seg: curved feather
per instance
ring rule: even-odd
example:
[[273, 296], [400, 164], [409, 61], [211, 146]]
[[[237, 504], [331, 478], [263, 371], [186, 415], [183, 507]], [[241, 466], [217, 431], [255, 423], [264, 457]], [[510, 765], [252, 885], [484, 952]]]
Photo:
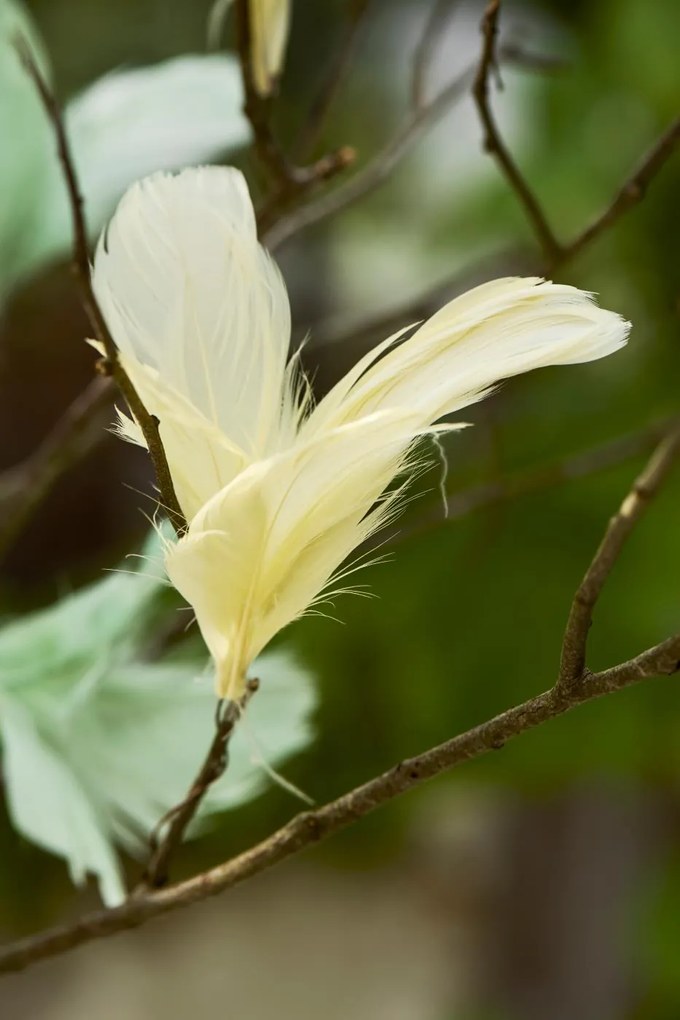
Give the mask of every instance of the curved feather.
[[400, 345], [398, 333], [367, 354], [321, 401], [304, 426], [308, 435], [381, 410], [409, 407], [420, 414], [423, 426], [483, 398], [498, 381], [539, 367], [592, 361], [616, 351], [625, 343], [631, 325], [616, 314], [598, 307], [590, 295], [573, 287], [532, 278], [504, 278], [480, 285], [447, 304]]
[[194, 608], [199, 627], [216, 663], [219, 695], [236, 698], [242, 693], [249, 663], [278, 631], [305, 613], [318, 599], [348, 556], [393, 512], [401, 494], [400, 487], [381, 498], [397, 473], [408, 464], [409, 452], [422, 430], [413, 412], [381, 412], [343, 426], [267, 460], [251, 465], [204, 507], [191, 524], [187, 535], [166, 548], [166, 569], [173, 584]]
[[[217, 665], [218, 693], [234, 698], [241, 693], [249, 664], [275, 633], [315, 604], [347, 557], [380, 523], [397, 511], [404, 486], [389, 488], [402, 468], [417, 469], [409, 454], [418, 436], [454, 427], [434, 423], [482, 397], [500, 380], [542, 366], [590, 361], [613, 352], [625, 343], [630, 325], [575, 288], [534, 278], [509, 278], [489, 282], [453, 300], [403, 341], [404, 330], [386, 339], [357, 363], [314, 409], [296, 357], [286, 362], [290, 323], [283, 282], [255, 239], [254, 215], [245, 184], [237, 171], [196, 169], [173, 178], [155, 177], [137, 186], [121, 206], [98, 257], [105, 308], [125, 364], [149, 409], [158, 414], [172, 474], [191, 523], [185, 536], [165, 551], [169, 578], [195, 609], [198, 623]], [[215, 285], [215, 265], [225, 282], [228, 301]]]
[[[150, 412], [159, 417], [171, 464], [183, 461], [182, 452], [171, 447], [186, 447], [188, 435], [198, 435], [202, 451], [195, 466], [192, 487], [203, 503], [247, 462], [272, 453], [295, 421], [295, 410], [281, 404], [291, 326], [287, 293], [277, 267], [257, 242], [254, 212], [242, 175], [235, 169], [204, 167], [185, 171], [177, 175], [156, 174], [136, 184], [127, 192], [97, 248], [93, 279], [95, 291], [124, 363]], [[209, 456], [212, 444], [221, 449], [227, 444], [235, 454], [231, 468], [220, 453], [219, 469], [203, 473], [201, 465]], [[189, 517], [195, 511], [195, 498], [187, 505], [179, 498]]]

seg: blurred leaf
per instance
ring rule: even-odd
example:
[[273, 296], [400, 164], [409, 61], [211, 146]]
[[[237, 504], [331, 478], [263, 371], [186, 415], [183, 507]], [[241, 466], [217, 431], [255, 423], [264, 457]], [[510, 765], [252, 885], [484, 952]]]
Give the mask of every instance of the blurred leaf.
[[29, 17], [15, 0], [0, 0], [0, 136], [3, 140], [0, 150], [0, 299], [25, 263], [24, 247], [40, 226], [38, 211], [49, 177], [49, 163], [53, 157], [49, 129], [35, 91], [20, 63], [13, 45], [14, 37], [19, 34], [28, 41], [44, 73], [48, 73], [40, 41]]
[[[98, 230], [130, 182], [156, 171], [177, 169], [187, 164], [207, 161], [216, 154], [243, 146], [249, 138], [249, 126], [241, 110], [242, 96], [240, 72], [234, 58], [225, 55], [182, 56], [152, 67], [116, 72], [97, 81], [65, 107], [65, 122], [72, 145], [83, 192], [86, 198], [89, 224], [93, 231]], [[61, 175], [55, 175], [46, 202], [46, 213], [50, 227], [47, 233], [62, 248], [69, 237], [69, 215]]]
[[[211, 677], [206, 672], [204, 650], [188, 661], [144, 662], [135, 657], [156, 610], [161, 583], [152, 576], [119, 572], [40, 612], [7, 625], [0, 633], [0, 728], [8, 808], [15, 826], [29, 839], [67, 859], [73, 880], [81, 883], [89, 872], [97, 875], [103, 899], [109, 906], [124, 898], [122, 871], [114, 850], [115, 843], [136, 854], [144, 851], [150, 831], [164, 813], [183, 798], [206, 752], [214, 731], [215, 696]], [[308, 719], [315, 701], [309, 677], [281, 651], [262, 657], [254, 666], [263, 686], [230, 744], [230, 763], [226, 775], [215, 785], [203, 807], [202, 817], [233, 807], [256, 794], [264, 784], [270, 766], [303, 747], [312, 738]]]
[[[87, 221], [93, 238], [97, 234], [130, 182], [155, 171], [177, 169], [186, 164], [207, 161], [224, 152], [244, 145], [250, 132], [242, 111], [241, 77], [235, 59], [226, 55], [200, 55], [178, 57], [151, 67], [123, 70], [104, 76], [73, 99], [63, 113], [85, 201]], [[13, 144], [3, 146], [0, 163], [0, 293], [50, 259], [64, 255], [71, 243], [70, 211], [61, 169], [56, 158], [52, 133], [28, 76], [24, 73], [11, 43], [18, 30], [40, 56], [42, 46], [27, 16], [14, 0], [0, 0], [0, 133]]]

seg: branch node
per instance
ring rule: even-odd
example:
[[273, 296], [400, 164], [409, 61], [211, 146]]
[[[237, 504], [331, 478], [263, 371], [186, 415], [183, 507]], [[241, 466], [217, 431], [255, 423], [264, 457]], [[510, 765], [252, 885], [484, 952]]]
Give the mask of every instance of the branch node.
[[111, 359], [107, 356], [103, 356], [95, 361], [95, 371], [102, 376], [106, 378], [112, 377], [114, 373], [114, 367]]
[[483, 40], [482, 49], [472, 90], [483, 132], [483, 151], [494, 157], [512, 190], [523, 207], [537, 239], [546, 258], [551, 265], [561, 257], [562, 247], [554, 233], [538, 200], [520, 171], [503, 140], [492, 112], [489, 95], [491, 75], [496, 75], [498, 87], [502, 88], [497, 66], [496, 45], [501, 0], [490, 0], [484, 13], [480, 28]]

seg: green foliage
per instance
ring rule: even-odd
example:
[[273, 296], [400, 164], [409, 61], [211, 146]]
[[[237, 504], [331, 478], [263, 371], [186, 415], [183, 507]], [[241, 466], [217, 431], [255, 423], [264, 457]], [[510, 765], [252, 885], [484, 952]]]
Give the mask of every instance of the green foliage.
[[[223, 55], [182, 56], [150, 67], [117, 71], [96, 81], [65, 106], [64, 119], [86, 205], [87, 221], [94, 239], [128, 184], [154, 171], [176, 169], [188, 163], [205, 161], [219, 154], [240, 147], [249, 139], [249, 129], [241, 111], [241, 86], [238, 68], [232, 57]], [[64, 256], [71, 243], [70, 212], [61, 170], [55, 157], [53, 136], [33, 84], [21, 67], [12, 42], [19, 32], [40, 55], [43, 47], [28, 16], [15, 0], [0, 0], [0, 134], [13, 142], [3, 146], [0, 156], [0, 299], [17, 282], [51, 260]]]
[[[105, 903], [114, 904], [124, 897], [124, 887], [116, 844], [135, 854], [143, 853], [150, 832], [166, 811], [184, 798], [211, 741], [216, 700], [202, 645], [197, 643], [161, 661], [147, 661], [144, 650], [167, 611], [156, 575], [161, 568], [155, 542], [144, 551], [140, 572], [117, 572], [37, 613], [6, 624], [0, 631], [0, 730], [7, 801], [11, 819], [23, 835], [67, 860], [73, 881], [81, 884], [88, 873], [96, 874]], [[310, 741], [309, 715], [315, 701], [308, 676], [282, 652], [262, 656], [255, 667], [262, 686], [231, 743], [229, 770], [214, 786], [202, 807], [203, 818], [236, 806], [260, 792], [271, 766], [302, 748]]]

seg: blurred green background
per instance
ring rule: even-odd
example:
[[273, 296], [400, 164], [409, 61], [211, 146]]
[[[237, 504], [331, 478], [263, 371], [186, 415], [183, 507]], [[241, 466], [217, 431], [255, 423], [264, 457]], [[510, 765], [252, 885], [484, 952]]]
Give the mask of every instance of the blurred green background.
[[[212, 904], [157, 922], [145, 931], [93, 946], [0, 985], [3, 1008], [43, 1019], [214, 1016], [439, 1020], [673, 1020], [680, 1015], [680, 702], [674, 680], [651, 682], [585, 707], [399, 801], [312, 852]], [[281, 636], [319, 678], [318, 740], [283, 773], [319, 802], [551, 684], [570, 600], [609, 518], [643, 462], [638, 456], [588, 477], [576, 478], [445, 521], [438, 509], [439, 466], [433, 468], [412, 505], [390, 561], [369, 571], [374, 601], [344, 598], [335, 611], [344, 623], [307, 619]], [[446, 280], [460, 286], [533, 267], [538, 257], [520, 209], [482, 147], [472, 105], [467, 96], [416, 148], [387, 184], [343, 214], [290, 240], [277, 254], [290, 289], [296, 336], [311, 331], [307, 358], [321, 388], [337, 377], [365, 342], [360, 326]], [[503, 39], [560, 61], [548, 71], [507, 65], [496, 107], [505, 136], [563, 239], [570, 238], [601, 210], [680, 107], [680, 6], [676, 0], [508, 3], [503, 13]], [[611, 360], [515, 379], [465, 417], [477, 427], [446, 439], [449, 491], [539, 468], [646, 427], [678, 411], [678, 261], [680, 161], [664, 167], [642, 203], [560, 274], [635, 323], [628, 349]], [[3, 563], [1, 594], [5, 612], [37, 606], [97, 575], [143, 538], [150, 478], [144, 455], [109, 437], [59, 484]], [[92, 355], [81, 341], [87, 330], [64, 257], [56, 257], [10, 287], [0, 319], [0, 416], [4, 467], [22, 460], [91, 375]], [[46, 45], [59, 95], [67, 99], [110, 70], [203, 51], [209, 3], [174, 0], [34, 0], [28, 5]], [[598, 606], [589, 648], [592, 669], [621, 661], [678, 630], [680, 476], [675, 476], [634, 534]], [[362, 162], [392, 135], [407, 108], [411, 55], [431, 5], [417, 0], [373, 0], [348, 81], [338, 97], [320, 146], [354, 145]], [[80, 911], [95, 897], [73, 892], [62, 865], [23, 841], [4, 822], [0, 830], [1, 925], [7, 938]], [[298, 3], [276, 122], [284, 142], [293, 139], [341, 34], [347, 2]], [[263, 836], [298, 808], [287, 793], [274, 789], [226, 819], [211, 837], [183, 853], [179, 870], [186, 875]], [[456, 4], [433, 66], [433, 89], [476, 59], [482, 4]], [[229, 155], [257, 183], [253, 158], [242, 150]], [[424, 514], [435, 524], [417, 531]]]

